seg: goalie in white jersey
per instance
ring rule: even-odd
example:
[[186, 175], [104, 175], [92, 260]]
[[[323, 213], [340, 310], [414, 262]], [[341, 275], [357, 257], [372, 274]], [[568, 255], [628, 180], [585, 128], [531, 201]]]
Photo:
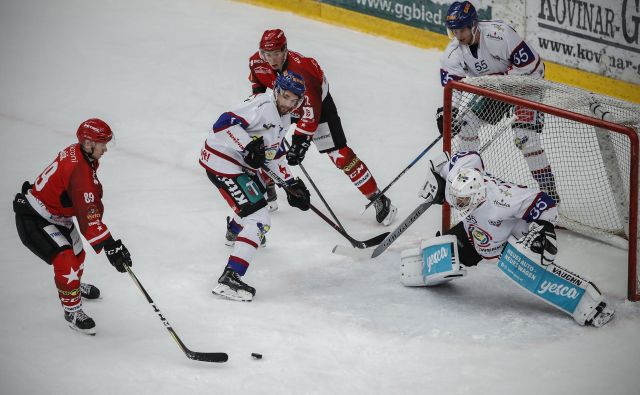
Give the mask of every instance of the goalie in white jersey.
[[500, 180], [485, 172], [482, 160], [478, 152], [457, 152], [450, 160], [445, 152], [431, 161], [431, 171], [420, 192], [420, 197], [439, 205], [446, 201], [455, 211], [460, 221], [443, 235], [422, 242], [420, 248], [413, 248], [402, 252], [402, 283], [408, 286], [429, 286], [452, 280], [466, 275], [466, 267], [477, 265], [481, 260], [498, 260], [498, 266], [509, 278], [548, 303], [572, 316], [581, 325], [602, 326], [613, 317], [614, 312], [603, 300], [603, 296], [592, 282], [555, 264], [557, 249], [554, 226], [558, 213], [555, 201], [544, 192]]
[[293, 177], [285, 158], [283, 139], [291, 124], [290, 115], [303, 101], [305, 88], [303, 77], [293, 72], [287, 72], [277, 76], [274, 89], [247, 99], [243, 104], [230, 111], [223, 113], [214, 124], [201, 150], [199, 162], [205, 169], [208, 177], [235, 213], [233, 220], [228, 218], [226, 244], [234, 247], [222, 274], [212, 292], [234, 300], [251, 301], [256, 290], [242, 281], [242, 277], [246, 272], [259, 246], [264, 243], [266, 233], [270, 227], [270, 218], [265, 197], [266, 187], [259, 174], [260, 168], [266, 167], [277, 174], [287, 185], [287, 197], [289, 204], [302, 210], [308, 210], [310, 195], [302, 180]]
[[[544, 63], [536, 51], [525, 42], [512, 27], [500, 21], [479, 21], [475, 7], [468, 1], [453, 3], [448, 9], [446, 21], [447, 29], [452, 40], [442, 55], [440, 75], [442, 87], [452, 80], [460, 80], [466, 77], [478, 77], [494, 75], [523, 76], [534, 78], [544, 78]], [[516, 115], [511, 126], [514, 131], [514, 143], [522, 153], [533, 177], [544, 191], [560, 203], [560, 199], [555, 186], [555, 179], [540, 138], [544, 125], [543, 114], [536, 111], [485, 98], [475, 98], [464, 104], [464, 109], [460, 110], [456, 107], [455, 98], [452, 113], [452, 133], [457, 134], [460, 150], [479, 150], [478, 130], [485, 124], [498, 124], [504, 116]], [[443, 108], [439, 107], [436, 117], [439, 130], [443, 134]]]

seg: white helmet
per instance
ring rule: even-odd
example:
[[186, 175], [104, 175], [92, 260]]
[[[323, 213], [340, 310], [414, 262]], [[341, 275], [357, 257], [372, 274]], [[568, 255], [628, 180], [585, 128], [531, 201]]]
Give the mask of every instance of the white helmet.
[[478, 170], [471, 168], [463, 168], [455, 175], [450, 185], [449, 190], [452, 202], [452, 206], [457, 210], [459, 216], [463, 218], [470, 214], [476, 208], [486, 200], [486, 186], [484, 182], [483, 176]]

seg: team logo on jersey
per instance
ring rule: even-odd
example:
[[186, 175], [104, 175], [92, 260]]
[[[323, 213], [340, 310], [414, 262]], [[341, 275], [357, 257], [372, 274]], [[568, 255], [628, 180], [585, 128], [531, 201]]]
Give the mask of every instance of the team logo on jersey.
[[523, 136], [521, 137], [517, 137], [514, 139], [514, 143], [519, 150], [522, 150], [528, 141], [528, 137], [527, 136]]
[[488, 220], [489, 224], [494, 225], [492, 226], [499, 227], [502, 223], [504, 221], [500, 220], [495, 221], [491, 220]]
[[490, 39], [501, 41], [503, 40], [503, 37], [498, 35], [496, 32], [491, 32], [486, 34], [486, 37]]
[[492, 239], [491, 235], [487, 232], [476, 225], [476, 226], [469, 226], [469, 232], [476, 245], [483, 248], [488, 247]]
[[266, 67], [259, 66], [255, 68], [254, 71], [257, 74], [269, 74], [271, 73], [271, 69]]
[[507, 197], [511, 197], [512, 195], [512, 193], [507, 189], [503, 188], [499, 188], [499, 192], [505, 196]]
[[89, 205], [87, 210], [87, 214], [86, 217], [88, 221], [100, 220], [101, 216], [100, 212], [99, 211], [95, 205]]
[[509, 205], [511, 204], [505, 203], [503, 199], [499, 200], [495, 200], [493, 201], [494, 205], [501, 207], [508, 208], [512, 207]]
[[272, 123], [266, 124], [267, 123], [263, 124], [263, 128], [266, 130], [268, 130], [275, 127], [276, 126]]

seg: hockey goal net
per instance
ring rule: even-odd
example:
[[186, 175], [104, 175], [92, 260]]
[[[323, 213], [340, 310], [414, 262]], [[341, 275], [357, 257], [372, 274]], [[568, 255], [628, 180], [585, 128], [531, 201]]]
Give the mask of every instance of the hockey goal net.
[[[615, 246], [628, 250], [628, 300], [640, 301], [640, 280], [638, 240], [638, 174], [640, 106], [553, 82], [523, 77], [490, 76], [449, 82], [444, 91], [444, 149], [449, 152], [472, 150], [480, 151], [487, 171], [504, 180], [544, 190], [559, 201], [559, 226]], [[454, 219], [446, 203], [443, 207], [443, 229], [448, 229]]]

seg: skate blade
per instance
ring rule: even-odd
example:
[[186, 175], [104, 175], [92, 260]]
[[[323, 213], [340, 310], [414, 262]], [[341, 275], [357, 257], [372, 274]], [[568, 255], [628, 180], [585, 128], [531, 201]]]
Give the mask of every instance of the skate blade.
[[598, 328], [603, 326], [613, 319], [614, 317], [614, 312], [613, 310], [607, 311], [605, 310], [597, 316], [595, 317], [591, 323], [592, 326]]
[[234, 291], [229, 287], [223, 284], [218, 284], [212, 291], [213, 294], [220, 296], [227, 299], [238, 301], [247, 302], [251, 302], [253, 297], [251, 293], [242, 290], [238, 291]]
[[95, 328], [86, 329], [82, 329], [70, 323], [69, 322], [68, 326], [75, 331], [79, 332], [83, 334], [91, 336], [95, 336], [96, 334]]

